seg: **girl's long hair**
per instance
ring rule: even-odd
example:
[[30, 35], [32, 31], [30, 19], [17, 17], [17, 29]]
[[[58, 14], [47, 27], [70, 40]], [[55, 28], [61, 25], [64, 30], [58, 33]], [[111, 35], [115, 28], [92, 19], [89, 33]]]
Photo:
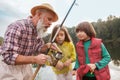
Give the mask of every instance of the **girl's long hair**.
[[[65, 35], [65, 41], [67, 42], [71, 42], [72, 40], [70, 36], [66, 27], [64, 26], [63, 25], [60, 29], [60, 30], [64, 31]], [[51, 42], [56, 33], [58, 28], [61, 26], [59, 25], [57, 25], [53, 28], [52, 33], [50, 39]], [[56, 42], [55, 40], [54, 42]]]

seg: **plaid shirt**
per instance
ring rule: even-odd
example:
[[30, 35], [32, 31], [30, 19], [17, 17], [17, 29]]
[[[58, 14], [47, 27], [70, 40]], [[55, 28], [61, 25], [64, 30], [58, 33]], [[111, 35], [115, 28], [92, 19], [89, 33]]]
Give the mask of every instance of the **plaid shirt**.
[[1, 53], [3, 57], [3, 61], [8, 64], [13, 64], [13, 65], [15, 64], [15, 60], [16, 58], [19, 54], [22, 55], [29, 56], [34, 54], [40, 51], [40, 49], [44, 43], [44, 42], [40, 37], [38, 40], [37, 35], [37, 31], [35, 27], [34, 27], [32, 22], [30, 18], [27, 19], [19, 20], [9, 25], [7, 31], [6, 31], [3, 45], [1, 46], [0, 53]]

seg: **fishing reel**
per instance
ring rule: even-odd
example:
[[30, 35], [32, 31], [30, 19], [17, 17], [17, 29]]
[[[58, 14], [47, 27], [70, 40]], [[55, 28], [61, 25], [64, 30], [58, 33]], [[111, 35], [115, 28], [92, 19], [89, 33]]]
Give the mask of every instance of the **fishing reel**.
[[63, 57], [62, 52], [54, 51], [50, 51], [50, 54], [48, 54], [49, 56], [49, 60], [48, 60], [50, 64], [50, 65], [55, 67], [58, 61], [62, 59]]
[[53, 52], [53, 56], [58, 60], [62, 59], [62, 57], [63, 57], [61, 52]]

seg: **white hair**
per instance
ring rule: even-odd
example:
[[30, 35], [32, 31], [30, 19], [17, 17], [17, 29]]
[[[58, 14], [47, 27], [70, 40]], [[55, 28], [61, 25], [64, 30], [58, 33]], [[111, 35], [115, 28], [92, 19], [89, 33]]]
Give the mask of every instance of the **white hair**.
[[44, 9], [40, 9], [36, 10], [36, 13], [44, 12], [45, 13], [50, 12], [48, 10]]

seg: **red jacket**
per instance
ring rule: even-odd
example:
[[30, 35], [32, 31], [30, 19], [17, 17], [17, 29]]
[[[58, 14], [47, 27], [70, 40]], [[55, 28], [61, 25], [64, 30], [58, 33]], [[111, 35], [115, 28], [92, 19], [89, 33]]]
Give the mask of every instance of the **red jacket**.
[[[102, 58], [101, 54], [102, 56], [101, 49], [101, 41], [102, 43], [101, 39], [93, 38], [92, 37], [90, 47], [88, 49], [88, 54], [90, 61], [90, 63], [94, 63], [99, 62]], [[99, 70], [95, 69], [94, 73], [97, 79], [98, 80], [110, 80], [110, 75], [108, 65], [103, 68]], [[84, 46], [82, 41], [78, 42], [76, 45], [76, 49], [78, 57], [78, 59], [80, 66], [83, 65], [87, 64], [85, 62], [85, 57]]]
[[88, 65], [82, 65], [77, 69], [77, 73], [76, 80], [82, 80], [82, 78], [85, 74], [89, 72], [90, 68]]

